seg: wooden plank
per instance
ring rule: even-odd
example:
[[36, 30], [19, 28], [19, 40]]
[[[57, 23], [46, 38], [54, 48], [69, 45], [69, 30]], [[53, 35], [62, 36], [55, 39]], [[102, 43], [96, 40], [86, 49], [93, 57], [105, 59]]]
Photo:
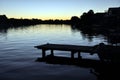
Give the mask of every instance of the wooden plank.
[[43, 44], [45, 45], [41, 45], [35, 46], [35, 48], [40, 49], [51, 50], [55, 50], [68, 51], [81, 52], [92, 52], [90, 51], [94, 48], [90, 46], [83, 46], [71, 45], [57, 44]]
[[74, 59], [74, 55], [77, 51], [78, 55], [78, 58], [81, 59], [82, 58], [80, 54], [80, 52], [88, 52], [88, 53], [92, 52], [93, 47], [89, 46], [84, 46], [72, 45], [58, 44], [43, 44], [45, 45], [41, 45], [35, 46], [35, 48], [40, 49], [42, 49], [42, 58], [45, 58], [46, 54], [45, 51], [47, 50], [51, 50], [51, 55], [54, 56], [53, 50], [57, 50], [66, 51], [71, 51], [71, 58]]

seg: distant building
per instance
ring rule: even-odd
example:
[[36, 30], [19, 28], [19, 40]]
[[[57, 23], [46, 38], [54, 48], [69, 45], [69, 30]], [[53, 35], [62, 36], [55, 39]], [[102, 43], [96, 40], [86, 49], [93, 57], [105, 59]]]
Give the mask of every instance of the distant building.
[[115, 7], [113, 8], [109, 8], [108, 11], [108, 15], [111, 16], [120, 16], [120, 7]]

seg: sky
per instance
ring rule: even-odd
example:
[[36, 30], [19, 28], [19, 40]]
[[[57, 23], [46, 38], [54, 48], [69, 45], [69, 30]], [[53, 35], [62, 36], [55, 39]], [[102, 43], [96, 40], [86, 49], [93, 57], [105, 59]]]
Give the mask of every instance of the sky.
[[120, 7], [120, 0], [0, 0], [0, 15], [6, 14], [5, 15], [9, 18], [29, 18], [27, 19], [36, 18], [45, 20], [48, 19], [62, 19], [64, 20], [69, 19], [73, 16], [77, 16], [80, 17], [84, 12], [88, 12], [90, 9], [94, 10], [95, 14], [97, 12], [105, 12], [110, 7]]

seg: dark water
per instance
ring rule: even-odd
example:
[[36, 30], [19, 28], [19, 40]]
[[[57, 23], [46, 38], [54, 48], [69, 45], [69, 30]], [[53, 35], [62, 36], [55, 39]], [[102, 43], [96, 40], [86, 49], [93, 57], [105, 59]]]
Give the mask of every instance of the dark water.
[[[106, 41], [103, 36], [100, 35], [96, 37], [97, 36], [93, 36], [92, 39], [89, 39], [82, 35], [81, 31], [73, 30], [72, 29], [70, 25], [38, 25], [34, 26], [30, 26], [22, 28], [21, 27], [17, 28], [13, 28], [9, 29], [3, 31], [2, 29], [0, 32], [0, 80], [9, 80], [7, 79], [14, 80], [27, 80], [25, 79], [34, 80], [38, 79], [45, 80], [51, 79], [54, 80], [58, 79], [61, 80], [81, 80], [95, 80], [97, 79], [95, 75], [90, 73], [90, 68], [79, 67], [72, 65], [65, 65], [55, 64], [57, 65], [52, 64], [48, 64], [44, 62], [35, 62], [35, 60], [39, 57], [41, 57], [41, 50], [38, 50], [34, 48], [34, 46], [47, 43], [67, 44], [80, 45], [88, 45], [88, 46], [97, 44], [101, 42], [105, 42]], [[85, 58], [93, 59], [98, 60], [98, 56], [96, 55], [82, 54], [82, 57]], [[55, 52], [56, 54], [54, 55], [60, 56], [64, 56], [68, 57], [71, 55], [69, 54], [61, 54], [64, 53], [70, 53], [68, 52], [63, 52], [57, 51]], [[48, 54], [50, 53], [48, 52], [47, 52]]]

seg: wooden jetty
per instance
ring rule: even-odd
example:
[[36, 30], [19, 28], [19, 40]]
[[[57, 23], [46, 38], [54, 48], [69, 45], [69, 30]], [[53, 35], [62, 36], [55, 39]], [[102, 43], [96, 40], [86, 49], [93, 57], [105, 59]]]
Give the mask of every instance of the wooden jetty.
[[42, 58], [45, 58], [46, 54], [45, 52], [48, 50], [51, 50], [51, 55], [54, 56], [54, 51], [53, 53], [54, 50], [65, 51], [70, 51], [71, 53], [71, 58], [73, 59], [74, 58], [74, 54], [77, 53], [78, 53], [78, 58], [82, 58], [81, 57], [80, 53], [82, 52], [91, 53], [93, 49], [93, 47], [89, 46], [82, 46], [72, 45], [58, 44], [45, 44], [41, 45], [35, 46], [35, 48], [40, 49], [42, 49]]

